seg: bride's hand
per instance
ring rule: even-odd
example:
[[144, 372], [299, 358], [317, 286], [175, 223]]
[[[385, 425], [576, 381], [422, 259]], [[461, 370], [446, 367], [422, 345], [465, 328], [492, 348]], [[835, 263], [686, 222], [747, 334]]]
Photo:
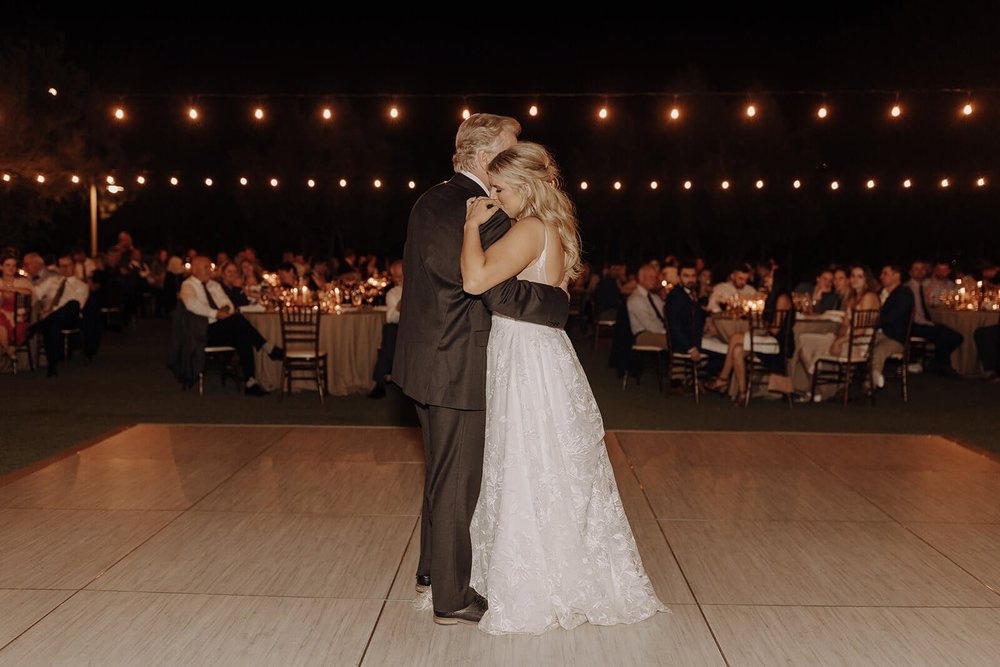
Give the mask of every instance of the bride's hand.
[[500, 205], [499, 200], [486, 197], [474, 197], [467, 200], [467, 212], [466, 223], [475, 225], [477, 227], [481, 226], [495, 214]]

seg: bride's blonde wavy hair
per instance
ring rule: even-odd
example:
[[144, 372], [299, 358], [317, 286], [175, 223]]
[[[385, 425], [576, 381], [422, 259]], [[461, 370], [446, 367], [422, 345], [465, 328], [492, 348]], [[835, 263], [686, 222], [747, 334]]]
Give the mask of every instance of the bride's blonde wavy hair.
[[518, 217], [537, 217], [547, 226], [557, 230], [564, 252], [564, 276], [571, 281], [581, 274], [581, 241], [578, 230], [578, 221], [574, 204], [561, 187], [561, 173], [552, 156], [544, 146], [530, 142], [521, 142], [497, 154], [488, 166], [488, 173], [501, 176], [524, 198], [524, 206]]

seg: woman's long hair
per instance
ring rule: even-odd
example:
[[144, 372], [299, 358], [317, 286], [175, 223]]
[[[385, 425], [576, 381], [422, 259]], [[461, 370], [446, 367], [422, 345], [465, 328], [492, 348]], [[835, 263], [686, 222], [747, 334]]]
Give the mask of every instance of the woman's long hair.
[[523, 197], [525, 204], [518, 217], [537, 217], [547, 226], [557, 230], [564, 252], [564, 277], [572, 281], [580, 275], [582, 269], [581, 260], [581, 244], [575, 207], [572, 201], [561, 187], [561, 173], [552, 156], [544, 146], [530, 142], [521, 142], [500, 153], [492, 160], [488, 168], [489, 173], [501, 176]]

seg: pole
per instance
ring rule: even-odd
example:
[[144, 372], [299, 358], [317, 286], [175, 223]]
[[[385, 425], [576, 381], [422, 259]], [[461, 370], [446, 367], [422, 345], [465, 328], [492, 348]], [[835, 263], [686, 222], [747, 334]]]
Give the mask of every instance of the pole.
[[91, 257], [96, 257], [98, 245], [97, 235], [98, 231], [97, 204], [97, 190], [96, 185], [92, 182], [90, 186], [90, 253]]

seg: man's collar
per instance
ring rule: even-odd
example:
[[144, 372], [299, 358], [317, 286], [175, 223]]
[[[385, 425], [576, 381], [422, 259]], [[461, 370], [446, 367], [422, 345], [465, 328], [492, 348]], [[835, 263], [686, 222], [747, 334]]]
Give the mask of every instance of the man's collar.
[[466, 170], [462, 170], [458, 173], [460, 173], [468, 178], [480, 186], [483, 190], [486, 195], [490, 194], [489, 193], [489, 189], [481, 179], [474, 174]]

